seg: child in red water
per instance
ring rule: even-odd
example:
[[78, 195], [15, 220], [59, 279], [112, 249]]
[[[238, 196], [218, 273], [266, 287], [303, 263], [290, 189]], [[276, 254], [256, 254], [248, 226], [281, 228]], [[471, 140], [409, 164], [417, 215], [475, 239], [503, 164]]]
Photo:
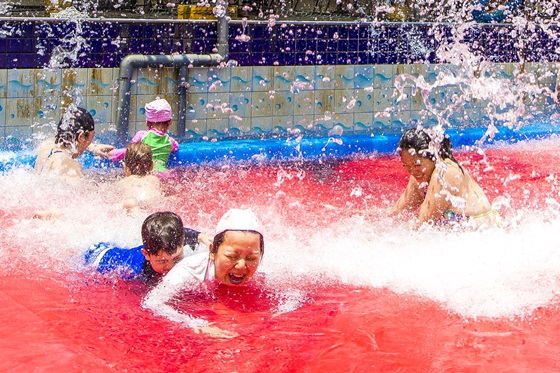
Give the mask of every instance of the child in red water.
[[127, 145], [123, 166], [125, 177], [116, 183], [115, 187], [122, 196], [124, 201], [123, 206], [130, 212], [153, 202], [164, 198], [161, 188], [161, 183], [159, 178], [151, 174], [154, 166], [151, 149], [147, 144], [141, 143], [135, 143]]
[[119, 248], [107, 243], [99, 243], [90, 247], [84, 255], [85, 265], [94, 267], [99, 273], [115, 273], [122, 277], [139, 279], [152, 285], [156, 283], [177, 263], [184, 258], [184, 247], [188, 247], [194, 250], [198, 242], [207, 245], [212, 241], [209, 236], [189, 228], [184, 228], [181, 218], [173, 212], [156, 212], [147, 217], [143, 222], [141, 231], [143, 245], [132, 248]]
[[[141, 142], [150, 146], [153, 154], [152, 158], [154, 163], [154, 171], [159, 172], [163, 172], [168, 171], [167, 164], [170, 154], [177, 151], [179, 146], [176, 140], [167, 134], [167, 132], [171, 124], [172, 116], [172, 110], [170, 105], [165, 99], [155, 98], [157, 99], [145, 105], [145, 112], [148, 130], [142, 130], [136, 133], [130, 143], [136, 143]], [[113, 161], [123, 160], [126, 149], [115, 149], [109, 153]]]
[[423, 128], [413, 128], [405, 131], [399, 142], [398, 149], [404, 169], [411, 175], [407, 187], [395, 204], [389, 211], [390, 214], [398, 214], [404, 211], [414, 211], [419, 210], [415, 227], [425, 224], [460, 224], [474, 228], [501, 227], [500, 219], [497, 211], [493, 209], [483, 190], [467, 171], [454, 158], [451, 151], [451, 143], [447, 136], [438, 141]]
[[231, 209], [222, 217], [217, 225], [216, 232], [213, 242], [209, 247], [209, 251], [187, 257], [172, 268], [164, 278], [146, 297], [143, 302], [143, 306], [158, 315], [180, 323], [195, 330], [214, 337], [229, 338], [236, 336], [236, 334], [210, 325], [206, 320], [193, 317], [175, 310], [168, 302], [182, 290], [193, 290], [206, 281], [233, 286], [240, 286], [246, 284], [254, 275], [260, 263], [264, 250], [264, 240], [260, 223], [254, 213], [249, 209]]
[[34, 170], [35, 174], [42, 175], [56, 175], [67, 182], [74, 183], [79, 183], [83, 176], [82, 165], [76, 160], [83, 152], [87, 150], [98, 156], [107, 158], [114, 148], [110, 145], [100, 144], [92, 144], [95, 133], [94, 120], [92, 116], [86, 109], [72, 105], [67, 108], [57, 127], [57, 133], [54, 139], [49, 139], [42, 143], [38, 150], [38, 155], [35, 163]]

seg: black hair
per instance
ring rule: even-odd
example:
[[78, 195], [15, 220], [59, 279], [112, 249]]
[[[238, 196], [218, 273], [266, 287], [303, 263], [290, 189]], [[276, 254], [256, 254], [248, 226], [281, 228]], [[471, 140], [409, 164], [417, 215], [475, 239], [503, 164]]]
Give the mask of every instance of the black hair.
[[[402, 151], [406, 151], [413, 148], [419, 156], [430, 159], [435, 162], [436, 158], [433, 149], [430, 149], [430, 144], [433, 138], [422, 128], [410, 128], [404, 132], [399, 141], [398, 146], [399, 155]], [[462, 167], [452, 154], [452, 144], [448, 136], [446, 134], [439, 144], [438, 154], [443, 159], [450, 159], [458, 165], [462, 172], [464, 172]]]
[[66, 113], [62, 117], [57, 127], [57, 133], [55, 139], [55, 143], [58, 145], [73, 145], [77, 140], [80, 133], [83, 133], [87, 137], [91, 131], [94, 131], [94, 120], [91, 114], [85, 109], [77, 106], [75, 109], [68, 108]]
[[172, 255], [177, 252], [177, 248], [185, 245], [185, 234], [181, 218], [173, 212], [156, 212], [147, 217], [143, 222], [141, 231], [144, 248], [149, 255], [156, 255], [162, 250], [167, 254]]
[[[212, 253], [216, 253], [218, 250], [219, 246], [223, 243], [225, 238], [225, 233], [229, 230], [226, 230], [214, 236], [214, 238], [212, 248]], [[255, 233], [259, 235], [260, 239], [260, 252], [261, 258], [263, 257], [264, 253], [264, 238], [262, 234], [256, 231], [250, 230], [239, 230], [242, 232], [246, 232]]]

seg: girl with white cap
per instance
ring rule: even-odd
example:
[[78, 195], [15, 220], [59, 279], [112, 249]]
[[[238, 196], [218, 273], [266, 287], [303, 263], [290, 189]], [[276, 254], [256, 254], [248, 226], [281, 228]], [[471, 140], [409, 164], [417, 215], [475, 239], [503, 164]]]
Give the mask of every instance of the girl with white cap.
[[[169, 128], [172, 120], [172, 110], [168, 100], [157, 98], [145, 105], [145, 113], [148, 130], [144, 130], [138, 131], [132, 139], [130, 143], [137, 143], [141, 142], [150, 146], [152, 150], [154, 166], [154, 171], [167, 171], [167, 162], [171, 153], [176, 152], [179, 147], [178, 142], [172, 137], [167, 134]], [[115, 149], [110, 153], [113, 161], [119, 161], [123, 159], [125, 154], [126, 149]]]
[[157, 315], [166, 317], [194, 329], [197, 333], [201, 332], [216, 337], [229, 338], [237, 335], [212, 326], [204, 319], [199, 319], [176, 310], [167, 303], [182, 290], [195, 290], [201, 284], [205, 282], [212, 282], [235, 286], [239, 286], [248, 282], [254, 275], [260, 263], [264, 250], [264, 242], [261, 226], [256, 216], [251, 209], [231, 209], [223, 215], [218, 224], [213, 242], [209, 247], [208, 251], [190, 256], [177, 263], [154, 289], [150, 291], [143, 301], [143, 307], [151, 310]]

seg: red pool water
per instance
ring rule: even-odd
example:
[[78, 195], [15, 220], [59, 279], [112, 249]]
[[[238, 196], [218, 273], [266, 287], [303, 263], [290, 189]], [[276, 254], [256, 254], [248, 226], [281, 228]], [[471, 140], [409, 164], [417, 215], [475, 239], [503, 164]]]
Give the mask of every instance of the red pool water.
[[[307, 299], [297, 310], [275, 316], [270, 312], [271, 304], [257, 281], [244, 295], [229, 289], [219, 289], [212, 299], [184, 297], [180, 305], [226, 329], [236, 331], [240, 336], [231, 340], [218, 340], [199, 335], [141, 309], [140, 302], [147, 289], [143, 285], [121, 281], [102, 281], [59, 270], [42, 270], [15, 258], [14, 263], [0, 273], [0, 371], [125, 372], [374, 372], [383, 371], [440, 372], [502, 372], [507, 371], [554, 372], [560, 370], [560, 313], [555, 302], [535, 310], [528, 318], [463, 318], [434, 301], [412, 294], [398, 294], [386, 288], [361, 287], [330, 281], [299, 284], [307, 292]], [[176, 211], [184, 217], [202, 211], [214, 211], [217, 216], [235, 205], [267, 206], [273, 197], [281, 219], [289, 226], [327, 227], [365, 207], [349, 196], [349, 191], [360, 187], [364, 194], [376, 196], [370, 204], [382, 207], [385, 200], [394, 202], [406, 184], [407, 177], [398, 159], [388, 157], [347, 161], [326, 165], [302, 165], [298, 176], [298, 165], [240, 167], [236, 170], [194, 168], [185, 170], [183, 184], [169, 186], [179, 202]], [[546, 208], [545, 198], [559, 195], [551, 175], [556, 175], [560, 150], [487, 149], [486, 162], [494, 168], [488, 172], [480, 154], [460, 153], [456, 156], [479, 181], [491, 199], [506, 194], [511, 197], [511, 208]], [[20, 212], [1, 211], [4, 225], [13, 224]], [[282, 198], [278, 198], [278, 177], [283, 171], [293, 176], [282, 180]], [[0, 245], [5, 248], [11, 245], [10, 237], [0, 234]], [[290, 208], [295, 202], [304, 206], [297, 215]], [[324, 204], [341, 208], [328, 210]]]

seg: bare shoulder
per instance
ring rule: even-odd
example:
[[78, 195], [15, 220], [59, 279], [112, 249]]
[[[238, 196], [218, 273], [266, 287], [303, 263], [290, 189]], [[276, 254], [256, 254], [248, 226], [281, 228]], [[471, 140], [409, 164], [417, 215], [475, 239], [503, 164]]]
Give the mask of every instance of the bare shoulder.
[[449, 159], [443, 161], [442, 174], [446, 182], [452, 185], [456, 185], [461, 184], [465, 182], [469, 179], [469, 175], [466, 169], [462, 168], [456, 163]]

